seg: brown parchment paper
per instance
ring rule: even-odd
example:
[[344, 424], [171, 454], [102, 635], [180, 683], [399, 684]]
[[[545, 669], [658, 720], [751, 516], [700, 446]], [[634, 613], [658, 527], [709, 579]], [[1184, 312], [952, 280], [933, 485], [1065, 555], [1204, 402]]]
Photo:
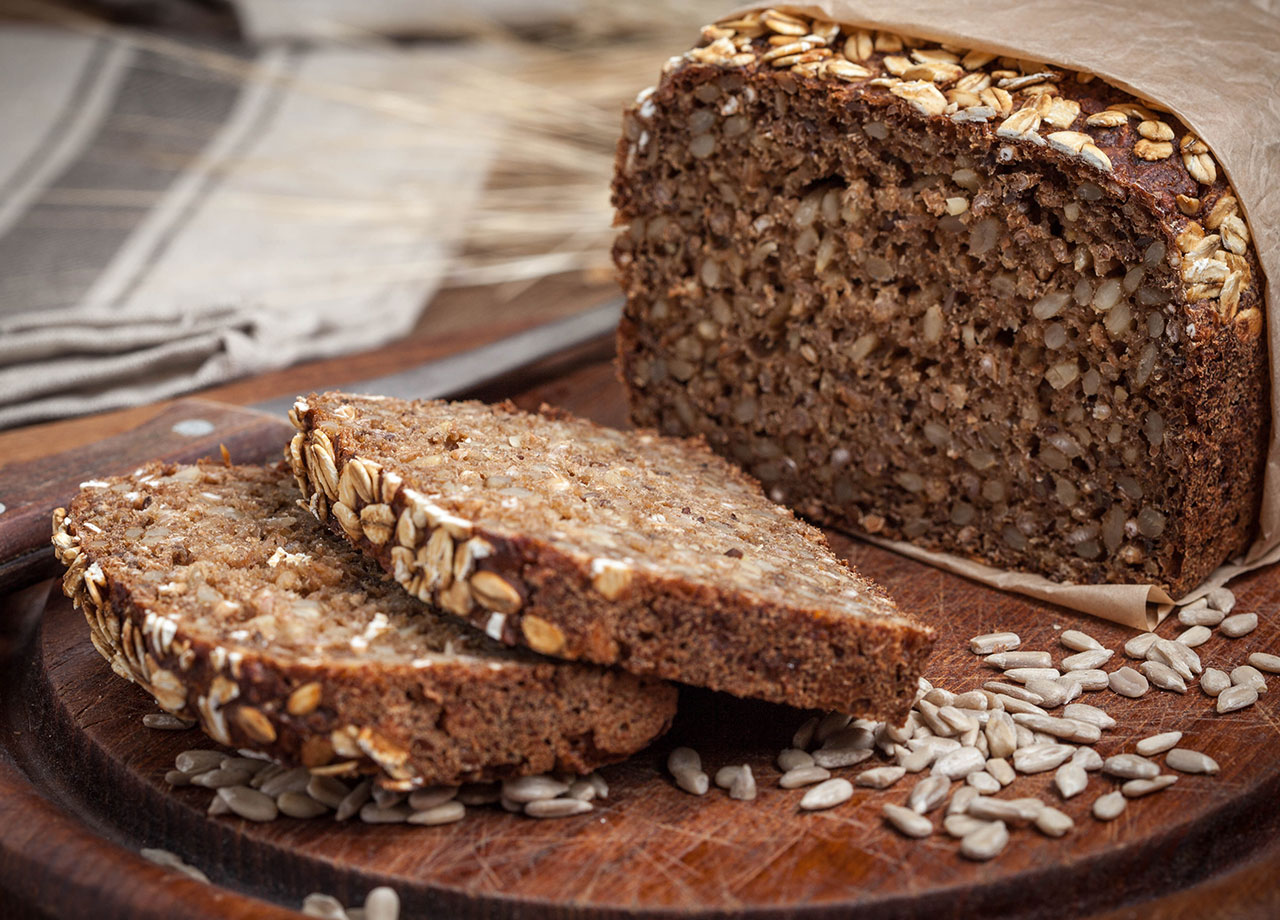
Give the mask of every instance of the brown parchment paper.
[[[1280, 560], [1280, 321], [1280, 18], [1241, 0], [1172, 0], [1129, 3], [1083, 0], [826, 0], [808, 5], [777, 5], [780, 9], [848, 24], [882, 29], [1094, 73], [1114, 85], [1173, 112], [1205, 141], [1232, 183], [1244, 211], [1265, 277], [1266, 330], [1270, 354], [1272, 424], [1257, 538], [1242, 558], [1218, 568], [1206, 582], [1177, 602], [1191, 601], [1234, 576]], [[1080, 585], [1056, 583], [1042, 577], [992, 568], [954, 555], [929, 552], [905, 543], [869, 538], [879, 545], [996, 587], [1036, 597], [1140, 629], [1154, 628], [1171, 610], [1175, 600], [1155, 585]], [[759, 3], [741, 9], [761, 9]]]

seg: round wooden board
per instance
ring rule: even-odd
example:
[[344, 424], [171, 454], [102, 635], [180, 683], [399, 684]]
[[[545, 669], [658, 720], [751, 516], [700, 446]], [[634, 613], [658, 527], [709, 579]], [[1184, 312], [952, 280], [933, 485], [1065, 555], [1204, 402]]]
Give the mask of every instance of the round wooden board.
[[[309, 891], [326, 891], [356, 904], [372, 885], [389, 884], [399, 890], [408, 917], [859, 916], [1073, 916], [1148, 899], [1230, 871], [1280, 832], [1280, 747], [1277, 743], [1279, 685], [1251, 709], [1222, 716], [1195, 686], [1184, 696], [1154, 690], [1138, 701], [1104, 691], [1083, 696], [1120, 721], [1095, 747], [1104, 756], [1132, 749], [1134, 741], [1158, 731], [1183, 730], [1183, 745], [1211, 753], [1223, 767], [1218, 777], [1184, 776], [1165, 792], [1134, 801], [1117, 821], [1101, 824], [1088, 815], [1091, 802], [1118, 783], [1094, 773], [1085, 793], [1063, 804], [1050, 786], [1052, 773], [1020, 778], [1006, 795], [1038, 795], [1074, 817], [1077, 829], [1063, 840], [1046, 839], [1033, 829], [1014, 830], [1008, 849], [992, 863], [969, 863], [941, 831], [924, 841], [907, 840], [885, 826], [879, 814], [884, 802], [903, 802], [914, 777], [885, 792], [858, 789], [852, 801], [824, 813], [798, 812], [799, 792], [778, 789], [774, 760], [806, 713], [687, 690], [672, 732], [650, 750], [605, 771], [612, 795], [587, 816], [541, 822], [482, 807], [456, 825], [430, 828], [284, 819], [263, 826], [231, 817], [207, 818], [208, 790], [170, 789], [161, 778], [180, 750], [214, 745], [197, 731], [172, 733], [144, 729], [140, 717], [156, 708], [141, 690], [115, 677], [92, 648], [81, 616], [57, 593], [45, 609], [42, 629], [6, 682], [3, 742], [15, 770], [0, 774], [0, 787], [25, 780], [41, 795], [0, 800], [0, 889], [14, 890], [17, 865], [50, 905], [64, 904], [49, 888], [69, 876], [92, 898], [94, 917], [172, 916], [175, 902], [214, 916], [271, 916], [272, 909], [247, 897], [295, 908]], [[866, 545], [832, 536], [837, 549], [940, 632], [927, 675], [938, 685], [958, 692], [975, 688], [995, 674], [966, 649], [969, 635], [1000, 629], [1016, 630], [1027, 648], [1066, 653], [1056, 640], [1062, 628], [1082, 628], [1117, 650], [1131, 631], [999, 592]], [[1261, 627], [1243, 640], [1215, 636], [1199, 649], [1204, 664], [1230, 670], [1256, 650], [1280, 650], [1280, 622], [1272, 616], [1280, 596], [1280, 571], [1273, 569], [1238, 582], [1239, 609], [1260, 612]], [[728, 763], [750, 763], [761, 790], [755, 802], [736, 802], [717, 789], [698, 799], [676, 789], [661, 768], [668, 750], [679, 743], [699, 749], [709, 773]], [[57, 819], [112, 853], [119, 868], [89, 876], [49, 864], [48, 841], [32, 825]], [[233, 893], [213, 896], [202, 886], [167, 876], [188, 901], [156, 900], [166, 873], [121, 853], [145, 846], [174, 850]], [[1172, 620], [1159, 633], [1172, 636], [1180, 627]], [[1107, 669], [1127, 663], [1119, 651]]]

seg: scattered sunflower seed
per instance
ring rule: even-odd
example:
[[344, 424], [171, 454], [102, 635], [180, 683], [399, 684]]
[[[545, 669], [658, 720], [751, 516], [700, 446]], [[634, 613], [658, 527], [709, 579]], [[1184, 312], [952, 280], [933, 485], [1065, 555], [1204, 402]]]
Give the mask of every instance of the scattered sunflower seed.
[[1100, 754], [1092, 748], [1088, 747], [1079, 747], [1069, 762], [1078, 765], [1087, 771], [1094, 771], [1101, 770], [1103, 764], [1103, 760]]
[[1111, 673], [1109, 677], [1109, 683], [1112, 690], [1120, 695], [1132, 698], [1138, 698], [1144, 695], [1149, 689], [1149, 683], [1146, 677], [1131, 667], [1125, 666]]
[[1132, 638], [1125, 643], [1124, 650], [1125, 655], [1131, 658], [1142, 659], [1146, 657], [1147, 652], [1159, 637], [1154, 633], [1147, 632], [1139, 635]]
[[521, 804], [547, 799], [552, 799], [567, 793], [569, 785], [546, 775], [532, 775], [502, 781], [502, 795], [512, 801]]
[[792, 749], [806, 750], [811, 744], [819, 722], [819, 717], [813, 716], [806, 720], [795, 733], [792, 740]]
[[813, 757], [807, 752], [796, 748], [788, 748], [780, 752], [777, 759], [777, 766], [784, 773], [797, 767], [814, 765]]
[[1173, 748], [1181, 740], [1183, 732], [1179, 731], [1171, 731], [1150, 736], [1138, 741], [1135, 746], [1137, 753], [1142, 756], [1149, 757]]
[[1103, 772], [1110, 775], [1126, 779], [1151, 779], [1159, 774], [1159, 768], [1156, 763], [1141, 755], [1126, 753], [1106, 758], [1103, 764]]
[[435, 826], [455, 822], [464, 818], [466, 814], [466, 807], [460, 802], [455, 799], [442, 802], [420, 810], [413, 811], [406, 820], [412, 824], [427, 826]]
[[974, 654], [986, 655], [1001, 651], [1009, 651], [1019, 648], [1021, 644], [1021, 639], [1017, 634], [1010, 632], [997, 632], [972, 637], [969, 641], [971, 650]]
[[825, 781], [807, 790], [799, 803], [799, 807], [804, 810], [819, 810], [831, 808], [848, 801], [853, 796], [853, 786], [848, 780], [841, 778], [834, 778]]
[[996, 779], [1002, 786], [1009, 786], [1016, 778], [1016, 773], [1013, 767], [1006, 759], [999, 757], [991, 757], [986, 762], [986, 772]]
[[1224, 690], [1232, 685], [1231, 679], [1226, 672], [1216, 668], [1207, 668], [1200, 679], [1200, 687], [1205, 694], [1211, 697], [1216, 697]]
[[1258, 619], [1256, 613], [1246, 613], [1233, 615], [1225, 618], [1218, 626], [1219, 631], [1231, 638], [1239, 638], [1255, 630], [1258, 624]]
[[1194, 625], [1187, 629], [1177, 636], [1176, 641], [1190, 648], [1194, 648], [1203, 644], [1210, 639], [1212, 635], [1212, 631], [1207, 625]]
[[982, 820], [963, 813], [948, 814], [943, 820], [943, 828], [951, 837], [962, 838], [975, 831], [991, 824], [992, 822]]
[[204, 749], [182, 751], [175, 759], [175, 768], [180, 771], [192, 775], [219, 768], [226, 755], [219, 751]]
[[1257, 668], [1251, 665], [1242, 665], [1233, 669], [1230, 674], [1231, 682], [1236, 685], [1249, 685], [1260, 695], [1267, 692], [1267, 685], [1265, 677]]
[[1104, 648], [1100, 642], [1090, 635], [1078, 630], [1071, 629], [1065, 631], [1059, 636], [1059, 640], [1064, 647], [1077, 651], [1084, 651]]
[[1046, 806], [1037, 816], [1034, 823], [1039, 832], [1051, 837], [1062, 837], [1074, 828], [1074, 821], [1067, 815], [1054, 807]]
[[1055, 769], [1073, 755], [1075, 749], [1072, 745], [1053, 743], [1041, 743], [1019, 748], [1013, 753], [1014, 766], [1017, 771], [1024, 774], [1044, 772]]
[[373, 824], [390, 824], [406, 822], [410, 814], [409, 808], [402, 805], [379, 806], [375, 801], [371, 801], [360, 807], [359, 816], [362, 822]]
[[314, 818], [326, 813], [330, 810], [327, 806], [302, 792], [288, 791], [277, 797], [276, 804], [279, 812], [287, 816], [302, 819]]
[[999, 854], [1007, 845], [1009, 837], [1007, 826], [1001, 821], [994, 821], [981, 828], [975, 829], [961, 839], [960, 852], [964, 857], [977, 861], [989, 860]]
[[187, 863], [178, 855], [167, 850], [156, 848], [142, 848], [139, 853], [145, 859], [155, 864], [175, 870], [191, 878], [209, 884], [209, 879], [201, 870]]
[[1127, 798], [1138, 798], [1161, 790], [1177, 782], [1177, 777], [1169, 774], [1164, 774], [1151, 778], [1132, 779], [1122, 784], [1121, 789], [1122, 795]]
[[1097, 648], [1082, 651], [1063, 659], [1061, 664], [1064, 671], [1096, 669], [1113, 657], [1114, 651], [1107, 649]]
[[923, 815], [911, 809], [887, 802], [883, 807], [882, 812], [886, 819], [900, 832], [909, 837], [918, 838], [925, 838], [932, 834], [934, 828], [931, 821]]
[[1069, 762], [1058, 767], [1055, 773], [1054, 782], [1059, 792], [1064, 799], [1069, 799], [1082, 792], [1086, 788], [1088, 781], [1087, 773], [1082, 766]]
[[795, 767], [782, 775], [779, 780], [779, 787], [786, 789], [791, 789], [805, 787], [828, 780], [831, 776], [829, 771], [816, 765]]
[[276, 803], [269, 796], [247, 786], [231, 786], [218, 788], [217, 797], [225, 803], [231, 811], [241, 817], [258, 822], [266, 822], [274, 820], [279, 813]]
[[957, 780], [962, 779], [985, 768], [986, 759], [976, 747], [961, 747], [943, 755], [933, 764], [932, 775], [941, 776], [949, 780]]
[[1145, 661], [1140, 665], [1143, 674], [1147, 677], [1150, 683], [1160, 689], [1175, 692], [1182, 694], [1187, 692], [1187, 687], [1183, 677], [1171, 667], [1159, 661]]
[[1179, 611], [1178, 619], [1181, 624], [1188, 627], [1195, 627], [1199, 626], [1212, 627], [1219, 625], [1226, 615], [1223, 611], [1205, 605], [1184, 607]]
[[1268, 653], [1256, 652], [1249, 655], [1248, 660], [1250, 664], [1262, 671], [1266, 671], [1270, 673], [1280, 673], [1280, 656]]
[[1174, 748], [1166, 753], [1165, 762], [1170, 769], [1185, 773], [1206, 774], [1215, 774], [1219, 772], [1219, 766], [1215, 760], [1202, 752], [1181, 748]]
[[400, 902], [397, 893], [389, 887], [381, 886], [371, 890], [366, 897], [364, 905], [364, 920], [398, 920], [400, 909]]
[[305, 916], [319, 918], [323, 920], [349, 920], [349, 916], [341, 903], [335, 898], [329, 895], [321, 893], [311, 893], [304, 899], [301, 911]]
[[1064, 709], [1062, 714], [1065, 718], [1092, 724], [1103, 730], [1110, 730], [1116, 726], [1116, 720], [1100, 708], [1085, 703], [1070, 703]]
[[757, 794], [757, 788], [753, 773], [749, 765], [743, 764], [730, 785], [728, 792], [731, 799], [742, 801], [751, 801], [755, 799]]
[[958, 788], [951, 798], [947, 805], [946, 814], [950, 815], [966, 813], [968, 807], [980, 794], [977, 790], [967, 785]]
[[945, 801], [950, 788], [950, 781], [947, 777], [939, 775], [933, 775], [918, 781], [908, 795], [907, 804], [910, 808], [920, 814], [924, 814], [935, 809]]
[[1102, 821], [1110, 821], [1119, 817], [1126, 808], [1126, 800], [1121, 791], [1115, 791], [1101, 796], [1093, 802], [1092, 813], [1095, 818]]
[[1034, 822], [1045, 806], [1040, 800], [1033, 798], [1003, 799], [984, 796], [978, 796], [971, 801], [966, 812], [971, 816], [985, 820], [998, 820], [1017, 827], [1024, 827]]
[[1258, 696], [1257, 692], [1253, 687], [1245, 685], [1235, 685], [1225, 689], [1217, 696], [1216, 711], [1220, 714], [1236, 711], [1252, 705], [1257, 702]]
[[1011, 680], [1024, 685], [1033, 680], [1055, 680], [1062, 675], [1057, 668], [1049, 667], [1014, 667], [1004, 671], [1003, 676]]
[[[573, 798], [556, 798], [554, 799], [543, 799], [526, 803], [524, 807], [525, 814], [536, 818], [558, 818], [579, 815], [593, 810], [591, 803]], [[706, 774], [700, 774], [705, 780]]]
[[1210, 606], [1228, 613], [1233, 609], [1236, 603], [1236, 598], [1234, 594], [1231, 590], [1224, 587], [1218, 587], [1212, 589], [1206, 594], [1205, 599]]
[[993, 795], [1000, 791], [1002, 787], [1001, 783], [993, 776], [985, 771], [970, 773], [965, 779], [966, 783], [981, 794], [988, 795]]
[[372, 795], [372, 781], [367, 779], [357, 784], [347, 796], [343, 799], [335, 810], [334, 818], [338, 821], [344, 821], [359, 813], [364, 804], [368, 802]]
[[1004, 671], [1017, 668], [1052, 668], [1052, 655], [1046, 651], [1009, 651], [993, 653], [984, 657], [983, 662]]
[[1072, 682], [1078, 684], [1082, 691], [1098, 691], [1107, 689], [1109, 685], [1108, 674], [1100, 669], [1081, 669], [1064, 673], [1059, 682]]
[[885, 789], [899, 781], [906, 774], [904, 768], [900, 766], [884, 766], [866, 770], [858, 774], [855, 778], [855, 785], [877, 789]]

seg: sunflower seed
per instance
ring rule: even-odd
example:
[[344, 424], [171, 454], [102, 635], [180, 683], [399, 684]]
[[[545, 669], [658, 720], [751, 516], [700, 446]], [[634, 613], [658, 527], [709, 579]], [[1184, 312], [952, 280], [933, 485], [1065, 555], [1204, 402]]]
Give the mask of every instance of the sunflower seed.
[[1009, 679], [1025, 685], [1032, 680], [1055, 680], [1061, 676], [1058, 669], [1051, 667], [1016, 667], [1004, 670], [1004, 676]]
[[1015, 724], [1010, 714], [1006, 712], [993, 711], [985, 728], [985, 734], [988, 744], [988, 749], [991, 756], [1003, 758], [1011, 755], [1016, 748], [1017, 742]]
[[1109, 674], [1109, 684], [1112, 690], [1120, 695], [1132, 698], [1138, 698], [1144, 695], [1149, 689], [1149, 683], [1146, 677], [1131, 667], [1125, 666]]
[[1065, 718], [1092, 724], [1103, 730], [1110, 730], [1116, 726], [1116, 720], [1100, 708], [1085, 703], [1073, 703], [1066, 706], [1062, 712]]
[[1104, 764], [1101, 755], [1093, 749], [1088, 747], [1080, 747], [1073, 755], [1069, 762], [1077, 765], [1087, 771], [1093, 771], [1100, 770]]
[[944, 802], [950, 789], [950, 781], [947, 777], [939, 775], [932, 775], [918, 781], [908, 795], [907, 803], [910, 808], [918, 813], [923, 814], [933, 810]]
[[1193, 625], [1177, 636], [1176, 641], [1190, 648], [1195, 648], [1205, 643], [1212, 635], [1211, 629], [1204, 625]]
[[691, 794], [699, 796], [704, 795], [709, 789], [709, 778], [706, 773], [699, 771], [682, 771], [673, 775], [678, 787]]
[[381, 824], [404, 823], [410, 815], [410, 810], [404, 805], [381, 806], [371, 801], [361, 807], [359, 813], [361, 821], [372, 824]]
[[164, 778], [167, 783], [173, 786], [186, 786], [190, 785], [192, 777], [189, 775], [179, 770], [171, 770], [166, 772]]
[[268, 796], [275, 797], [287, 791], [304, 792], [311, 778], [311, 773], [305, 768], [299, 767], [287, 770], [270, 778], [259, 786], [259, 790]]
[[990, 704], [987, 696], [983, 691], [977, 690], [973, 690], [957, 695], [952, 702], [952, 705], [961, 710], [986, 710], [990, 708]]
[[327, 806], [302, 792], [286, 791], [276, 798], [276, 806], [282, 814], [291, 817], [305, 819], [316, 817], [329, 811]]
[[207, 809], [207, 814], [213, 816], [232, 813], [230, 807], [222, 797], [215, 795], [211, 801]]
[[1265, 678], [1257, 668], [1251, 665], [1242, 665], [1233, 669], [1230, 674], [1230, 678], [1233, 684], [1251, 686], [1260, 695], [1267, 692], [1267, 684]]
[[1179, 748], [1174, 748], [1166, 753], [1165, 764], [1171, 769], [1184, 773], [1207, 774], [1217, 774], [1220, 768], [1216, 761], [1207, 755], [1194, 750]]
[[905, 769], [900, 766], [884, 766], [866, 770], [858, 774], [854, 780], [855, 785], [877, 789], [885, 789], [899, 781], [905, 774]]
[[1034, 713], [1044, 715], [1048, 714], [1046, 710], [1038, 705], [1001, 694], [993, 694], [999, 701], [999, 708], [1011, 714], [1018, 713]]
[[965, 778], [965, 782], [981, 794], [988, 795], [993, 795], [1000, 791], [1002, 787], [1001, 783], [990, 774], [984, 771], [979, 771], [970, 774]]
[[363, 920], [398, 920], [400, 911], [400, 901], [396, 892], [389, 887], [379, 886], [371, 890], [365, 898]]
[[[543, 799], [526, 803], [524, 807], [525, 814], [537, 818], [558, 818], [579, 815], [593, 810], [591, 803], [573, 798], [556, 798], [554, 799]], [[707, 774], [699, 774], [705, 779]]]
[[372, 798], [375, 804], [383, 808], [391, 807], [402, 804], [407, 800], [407, 793], [399, 791], [395, 789], [383, 787], [375, 784], [372, 793]]
[[1063, 764], [1056, 769], [1054, 780], [1055, 785], [1064, 799], [1068, 799], [1082, 792], [1087, 786], [1088, 778], [1084, 768], [1077, 764], [1069, 762]]
[[813, 716], [806, 720], [795, 733], [792, 740], [792, 748], [802, 750], [806, 750], [811, 744], [819, 722], [819, 717]]
[[1146, 737], [1136, 743], [1135, 748], [1138, 754], [1147, 757], [1166, 751], [1175, 746], [1182, 737], [1182, 731], [1170, 731]]
[[1144, 661], [1140, 666], [1143, 673], [1153, 685], [1160, 689], [1181, 693], [1187, 693], [1187, 687], [1183, 677], [1171, 667], [1157, 661]]
[[1044, 807], [1043, 803], [1034, 798], [1000, 799], [992, 797], [978, 796], [969, 804], [966, 814], [984, 820], [999, 820], [1016, 827], [1024, 827], [1034, 822]]
[[349, 916], [341, 903], [335, 898], [329, 895], [321, 893], [312, 893], [307, 895], [302, 904], [302, 912], [304, 916], [319, 918], [323, 920], [349, 920]]
[[191, 777], [190, 784], [212, 789], [217, 789], [232, 786], [248, 785], [251, 775], [247, 771], [236, 769], [223, 769], [219, 768]]
[[1256, 652], [1249, 655], [1248, 659], [1249, 664], [1262, 671], [1266, 671], [1270, 673], [1280, 673], [1280, 656], [1272, 654], [1259, 652]]
[[1246, 613], [1233, 615], [1225, 618], [1219, 625], [1218, 630], [1230, 638], [1239, 638], [1253, 631], [1258, 626], [1258, 619], [1256, 613]]
[[416, 813], [426, 811], [440, 805], [453, 800], [457, 795], [458, 787], [439, 785], [416, 790], [410, 793], [407, 800], [410, 810]]
[[824, 743], [832, 736], [846, 728], [852, 722], [852, 716], [846, 713], [830, 712], [823, 716], [818, 723], [814, 732], [814, 740], [820, 744]]
[[1046, 651], [1008, 651], [994, 653], [984, 657], [983, 662], [1003, 671], [1015, 668], [1052, 668], [1052, 658], [1050, 653]]
[[1185, 680], [1191, 680], [1195, 674], [1202, 672], [1198, 656], [1194, 651], [1178, 643], [1162, 639], [1158, 639], [1147, 652], [1147, 659], [1166, 665], [1171, 668]]
[[813, 765], [808, 766], [798, 766], [784, 773], [779, 780], [779, 787], [786, 789], [800, 788], [822, 782], [830, 778], [831, 774], [827, 769]]
[[944, 829], [951, 837], [962, 838], [975, 831], [988, 826], [993, 823], [976, 818], [966, 814], [958, 813], [948, 815], [944, 818], [943, 825]]
[[1159, 768], [1156, 763], [1140, 755], [1126, 753], [1109, 757], [1104, 761], [1103, 770], [1107, 774], [1127, 779], [1151, 779], [1159, 774]]
[[788, 748], [780, 752], [776, 762], [779, 769], [784, 773], [797, 767], [812, 766], [814, 761], [811, 755], [805, 751], [795, 748]]
[[423, 809], [415, 809], [406, 820], [412, 824], [427, 826], [435, 826], [458, 821], [466, 816], [466, 808], [462, 803], [455, 800], [448, 800]]
[[175, 768], [190, 775], [201, 773], [218, 768], [226, 755], [219, 751], [203, 749], [183, 751], [175, 759]]
[[341, 802], [335, 810], [334, 820], [343, 821], [357, 814], [365, 803], [372, 797], [372, 781], [366, 779], [357, 784], [352, 790]]
[[1041, 705], [1047, 709], [1052, 709], [1062, 705], [1081, 692], [1078, 684], [1061, 684], [1055, 679], [1043, 679], [1033, 678], [1027, 681], [1027, 688], [1039, 696], [1042, 701]]
[[901, 833], [911, 838], [924, 838], [930, 836], [934, 829], [931, 821], [926, 817], [909, 808], [889, 803], [883, 806], [882, 813], [887, 820]]
[[1200, 626], [1213, 627], [1219, 625], [1226, 615], [1223, 611], [1205, 605], [1183, 607], [1178, 614], [1178, 620], [1183, 626], [1194, 627]]
[[143, 858], [155, 864], [178, 871], [187, 876], [207, 884], [209, 883], [208, 877], [200, 870], [188, 864], [176, 854], [163, 849], [153, 848], [142, 848], [139, 852]]
[[849, 800], [853, 794], [853, 786], [848, 780], [841, 778], [834, 778], [822, 782], [806, 791], [799, 804], [800, 808], [804, 810], [821, 810], [837, 806]]
[[936, 758], [936, 752], [928, 748], [921, 749], [909, 752], [899, 758], [898, 764], [908, 773], [919, 773], [928, 767]]
[[1012, 766], [1005, 758], [993, 757], [986, 761], [986, 772], [998, 781], [1001, 786], [1009, 786], [1016, 778], [1016, 774]]
[[218, 789], [217, 795], [229, 808], [233, 812], [241, 817], [258, 822], [266, 822], [275, 820], [279, 812], [276, 804], [271, 797], [247, 786], [231, 786]]
[[1206, 600], [1209, 605], [1228, 614], [1234, 607], [1236, 603], [1236, 598], [1233, 592], [1224, 587], [1218, 587], [1210, 590], [1206, 595]]
[[960, 852], [966, 858], [977, 861], [984, 861], [993, 858], [1001, 852], [1008, 843], [1009, 835], [1006, 825], [1000, 821], [995, 821], [982, 828], [976, 829], [961, 839]]
[[1074, 828], [1074, 821], [1067, 815], [1058, 809], [1047, 806], [1037, 815], [1034, 824], [1041, 833], [1051, 837], [1062, 837]]
[[1217, 698], [1216, 711], [1221, 714], [1243, 709], [1256, 703], [1258, 696], [1257, 692], [1253, 687], [1245, 685], [1234, 685], [1222, 691]]
[[1101, 796], [1093, 802], [1092, 813], [1097, 820], [1108, 821], [1114, 820], [1122, 814], [1126, 806], [1126, 800], [1121, 791], [1116, 791]]
[[1096, 669], [1102, 664], [1108, 661], [1114, 654], [1113, 650], [1099, 648], [1097, 649], [1089, 649], [1067, 657], [1062, 660], [1061, 664], [1063, 671], [1070, 671], [1092, 669]]
[[738, 765], [730, 765], [719, 768], [713, 778], [714, 785], [719, 788], [728, 789], [736, 778], [742, 768]]
[[1042, 732], [1053, 737], [1070, 741], [1091, 744], [1101, 739], [1101, 728], [1094, 724], [1067, 718], [1060, 718], [1030, 714], [1017, 714], [1013, 716], [1016, 723], [1025, 725], [1035, 731]]
[[1017, 739], [1017, 748], [1028, 747], [1038, 743], [1033, 732], [1025, 726], [1015, 724], [1015, 728]]
[[753, 773], [749, 765], [743, 764], [729, 787], [728, 793], [731, 799], [742, 801], [753, 801], [757, 795], [757, 788]]
[[1125, 655], [1131, 658], [1140, 659], [1144, 659], [1147, 652], [1154, 643], [1159, 637], [1154, 633], [1147, 632], [1139, 635], [1132, 638], [1125, 643], [1124, 650]]
[[1017, 634], [1010, 632], [998, 632], [971, 637], [969, 641], [971, 650], [974, 654], [985, 655], [1002, 651], [1009, 651], [1019, 648], [1021, 644], [1021, 639]]
[[963, 779], [970, 774], [984, 769], [986, 759], [976, 747], [963, 746], [939, 757], [932, 766], [932, 775], [941, 776], [951, 780]]
[[1177, 777], [1169, 774], [1164, 774], [1148, 779], [1135, 779], [1125, 782], [1121, 787], [1121, 794], [1127, 798], [1138, 798], [1161, 790], [1177, 782]]
[[568, 792], [569, 785], [559, 781], [548, 775], [533, 775], [502, 781], [502, 795], [514, 802], [525, 804], [529, 802], [555, 798]]
[[1109, 685], [1108, 674], [1100, 669], [1082, 669], [1067, 672], [1059, 679], [1059, 683], [1071, 682], [1078, 684], [1082, 691], [1098, 691], [1107, 689]]
[[813, 752], [814, 763], [819, 766], [830, 769], [856, 765], [870, 758], [874, 752], [870, 749], [830, 749], [825, 747]]
[[1071, 757], [1075, 750], [1072, 745], [1052, 743], [1042, 743], [1020, 748], [1013, 753], [1013, 765], [1019, 773], [1027, 774], [1043, 772], [1054, 769]]
[[667, 768], [674, 776], [677, 772], [692, 771], [701, 771], [701, 760], [699, 754], [693, 749], [686, 747], [677, 747], [670, 752], [667, 759]]
[[1206, 695], [1216, 697], [1224, 690], [1232, 685], [1231, 679], [1226, 672], [1216, 668], [1207, 668], [1200, 680], [1200, 686]]
[[1090, 635], [1082, 631], [1071, 629], [1064, 631], [1059, 637], [1059, 641], [1064, 647], [1077, 651], [1085, 651], [1105, 648], [1100, 642]]

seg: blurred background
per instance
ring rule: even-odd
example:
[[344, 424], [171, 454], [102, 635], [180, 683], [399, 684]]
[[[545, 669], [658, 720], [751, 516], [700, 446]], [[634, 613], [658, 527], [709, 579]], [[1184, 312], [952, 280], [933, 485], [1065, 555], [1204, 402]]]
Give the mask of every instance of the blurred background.
[[700, 26], [728, 9], [724, 2], [660, 0], [468, 0], [104, 0], [76, 3], [0, 1], [0, 429], [144, 403], [307, 361], [366, 351], [392, 342], [519, 327], [578, 311], [612, 297], [609, 184], [622, 107], [657, 79], [662, 62], [694, 44]]

